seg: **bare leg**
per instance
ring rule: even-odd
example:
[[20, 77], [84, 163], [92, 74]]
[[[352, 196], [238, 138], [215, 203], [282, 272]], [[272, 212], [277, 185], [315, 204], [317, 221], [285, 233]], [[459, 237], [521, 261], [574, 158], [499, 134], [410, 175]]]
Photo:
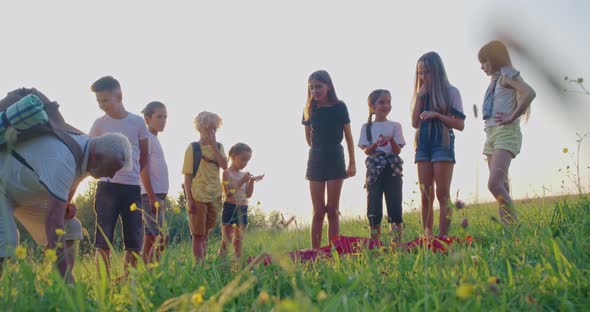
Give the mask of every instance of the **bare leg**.
[[66, 262], [70, 265], [67, 269], [67, 275], [65, 278], [66, 282], [70, 284], [74, 284], [75, 282], [75, 278], [73, 274], [74, 264], [75, 266], [76, 248], [76, 241], [70, 240], [66, 240], [65, 243], [64, 257], [66, 258]]
[[137, 252], [133, 251], [126, 250], [124, 256], [124, 269], [125, 275], [128, 275], [129, 266], [133, 267], [133, 268], [137, 267], [137, 262], [138, 256]]
[[194, 257], [196, 262], [198, 263], [202, 261], [205, 257], [205, 245], [204, 241], [206, 236], [202, 235], [192, 235], [192, 248]]
[[381, 236], [381, 226], [377, 225], [378, 226], [371, 226], [370, 229], [370, 239], [373, 240], [379, 240]]
[[239, 227], [232, 229], [234, 230], [234, 234], [233, 243], [235, 254], [235, 258], [239, 260], [240, 259], [242, 258], [242, 254], [243, 242], [245, 234], [246, 226], [244, 225], [240, 225]]
[[311, 242], [312, 248], [316, 249], [321, 246], [322, 236], [322, 231], [324, 218], [326, 213], [325, 194], [325, 182], [310, 181], [310, 190], [313, 208], [313, 214], [311, 228]]
[[154, 243], [151, 249], [148, 257], [148, 261], [151, 262], [155, 261], [159, 261], [160, 257], [164, 250], [168, 242], [168, 238], [163, 236], [162, 234], [155, 236]]
[[96, 250], [95, 259], [96, 259], [97, 271], [100, 272], [100, 267], [101, 263], [103, 263], [105, 267], [106, 273], [107, 278], [110, 279], [110, 250], [97, 248]]
[[433, 182], [434, 178], [434, 172], [433, 168], [432, 163], [424, 161], [426, 162], [417, 162], [418, 174], [418, 178], [420, 187], [421, 195], [422, 221], [425, 235], [430, 236], [433, 230], [433, 213], [434, 191], [434, 186]]
[[142, 259], [145, 264], [146, 264], [152, 261], [150, 257], [150, 255], [152, 248], [154, 244], [155, 237], [153, 235], [149, 234], [146, 233], [144, 237], [143, 247], [142, 254]]
[[443, 237], [447, 236], [450, 227], [452, 215], [452, 210], [449, 206], [450, 198], [450, 185], [451, 183], [454, 165], [452, 162], [433, 162], [434, 174], [434, 180], [436, 184], [436, 194], [439, 204], [440, 209], [439, 226], [439, 236]]
[[490, 174], [488, 182], [488, 188], [499, 204], [499, 212], [501, 220], [505, 224], [510, 224], [517, 219], [515, 213], [513, 206], [513, 202], [509, 193], [509, 188], [506, 187], [509, 167], [512, 159], [512, 154], [505, 150], [495, 149], [490, 157], [488, 155], [488, 165], [490, 170]]
[[327, 201], [326, 210], [328, 218], [328, 236], [330, 241], [339, 235], [339, 203], [341, 191], [343, 183], [343, 179], [339, 179], [337, 180], [333, 180], [327, 181]]
[[231, 224], [222, 224], [221, 228], [222, 230], [222, 239], [218, 252], [218, 256], [222, 257], [227, 255], [227, 248], [231, 243], [232, 241], [233, 229]]
[[400, 244], [402, 240], [402, 223], [391, 223], [391, 233], [392, 233], [394, 237], [394, 241], [396, 244]]

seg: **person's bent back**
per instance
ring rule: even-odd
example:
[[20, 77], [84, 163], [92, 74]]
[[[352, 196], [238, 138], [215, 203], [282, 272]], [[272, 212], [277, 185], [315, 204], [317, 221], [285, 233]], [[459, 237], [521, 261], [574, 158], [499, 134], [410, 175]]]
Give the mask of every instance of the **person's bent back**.
[[11, 153], [0, 151], [0, 263], [7, 257], [14, 255], [19, 242], [15, 218], [23, 225], [37, 243], [45, 245], [56, 253], [58, 266], [61, 274], [69, 280], [74, 281], [72, 275], [73, 259], [68, 248], [73, 246], [73, 241], [82, 239], [82, 227], [79, 220], [74, 218], [75, 212], [68, 211], [72, 195], [79, 181], [89, 175], [96, 178], [114, 175], [118, 170], [131, 165], [131, 149], [128, 139], [120, 134], [108, 134], [100, 137], [92, 138], [86, 135], [72, 135], [84, 152], [81, 168], [82, 175], [76, 174], [76, 163], [72, 154], [66, 145], [53, 136], [49, 135], [42, 136], [17, 145]]

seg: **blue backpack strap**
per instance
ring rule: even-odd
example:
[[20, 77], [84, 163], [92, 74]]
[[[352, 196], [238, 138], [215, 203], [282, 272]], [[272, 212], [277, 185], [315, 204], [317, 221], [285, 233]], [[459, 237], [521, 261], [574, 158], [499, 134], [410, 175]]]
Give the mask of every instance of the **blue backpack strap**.
[[201, 148], [199, 142], [192, 142], [191, 144], [193, 152], [193, 178], [195, 177], [199, 167], [202, 156], [202, 153]]

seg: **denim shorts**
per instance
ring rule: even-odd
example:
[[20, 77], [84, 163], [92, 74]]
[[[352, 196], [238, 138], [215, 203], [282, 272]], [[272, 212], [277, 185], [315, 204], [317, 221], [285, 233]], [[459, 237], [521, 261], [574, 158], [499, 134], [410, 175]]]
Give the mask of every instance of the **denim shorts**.
[[131, 211], [130, 207], [133, 203], [139, 207], [141, 204], [141, 191], [139, 185], [129, 185], [100, 181], [97, 187], [95, 198], [96, 226], [95, 231], [95, 248], [106, 250], [110, 249], [109, 242], [112, 246], [115, 228], [120, 215], [122, 223], [124, 244], [127, 251], [141, 251], [143, 240], [143, 225], [142, 214], [139, 210]]
[[144, 224], [144, 234], [155, 236], [160, 235], [163, 228], [165, 216], [166, 202], [166, 194], [155, 194], [160, 204], [157, 214], [153, 212], [149, 204], [149, 200], [147, 194], [141, 194], [141, 200]]
[[222, 215], [222, 224], [226, 225], [230, 224], [247, 225], [248, 223], [247, 212], [248, 206], [244, 205], [238, 205], [231, 203], [226, 202], [223, 204]]
[[415, 162], [449, 162], [456, 163], [455, 157], [454, 146], [455, 137], [452, 131], [450, 133], [450, 142], [449, 146], [445, 147], [440, 140], [429, 140], [425, 138], [420, 139], [417, 145], [415, 153]]

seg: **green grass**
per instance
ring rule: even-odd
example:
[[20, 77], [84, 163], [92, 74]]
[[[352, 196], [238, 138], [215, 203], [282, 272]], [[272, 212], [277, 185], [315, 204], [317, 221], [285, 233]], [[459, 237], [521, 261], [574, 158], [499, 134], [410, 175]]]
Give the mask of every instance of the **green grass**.
[[[194, 262], [188, 242], [170, 247], [156, 267], [148, 269], [142, 267], [132, 272], [129, 279], [118, 283], [108, 282], [97, 274], [92, 256], [86, 255], [78, 260], [75, 272], [78, 281], [74, 287], [67, 287], [55, 272], [42, 262], [36, 262], [38, 251], [30, 250], [25, 260], [13, 260], [6, 265], [4, 275], [0, 281], [0, 311], [48, 310], [73, 311], [109, 311], [113, 310], [148, 311], [161, 309], [182, 310], [271, 311], [406, 311], [457, 310], [461, 311], [528, 310], [583, 310], [590, 305], [590, 201], [587, 197], [533, 199], [518, 203], [519, 225], [504, 227], [493, 220], [498, 210], [491, 204], [472, 206], [454, 212], [452, 234], [462, 237], [470, 234], [474, 239], [472, 246], [455, 246], [446, 254], [435, 254], [427, 250], [376, 255], [370, 252], [315, 263], [295, 264], [283, 255], [289, 251], [309, 247], [308, 228], [294, 231], [264, 231], [247, 233], [244, 254], [255, 256], [265, 251], [275, 256], [274, 265], [241, 268], [215, 258], [218, 239], [210, 242], [209, 255], [205, 265], [197, 266]], [[368, 236], [367, 221], [360, 219], [342, 222], [341, 233], [351, 236]], [[420, 217], [418, 213], [405, 214], [404, 242], [420, 234]], [[121, 253], [113, 256], [113, 276], [121, 275]], [[464, 216], [471, 225], [465, 230], [458, 226]], [[202, 302], [196, 305], [191, 301], [201, 299], [196, 293], [201, 286]], [[458, 296], [458, 288], [463, 290], [464, 298]], [[498, 278], [499, 284], [489, 281]]]

